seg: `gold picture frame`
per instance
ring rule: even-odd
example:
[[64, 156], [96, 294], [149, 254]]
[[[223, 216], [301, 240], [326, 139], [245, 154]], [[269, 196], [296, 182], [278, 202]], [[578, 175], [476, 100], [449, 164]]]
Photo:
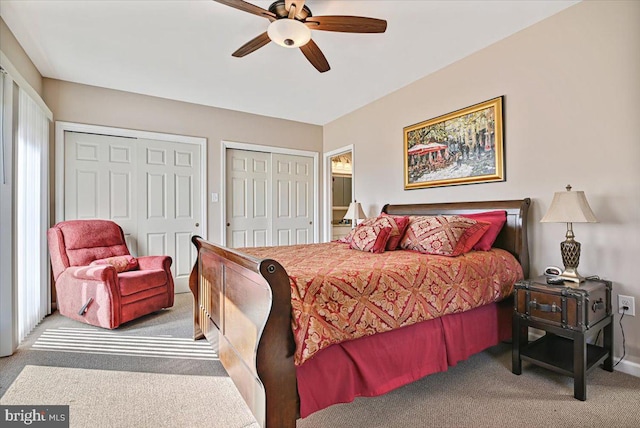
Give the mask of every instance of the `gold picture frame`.
[[502, 96], [403, 128], [404, 136], [404, 190], [432, 187], [487, 182], [504, 181], [503, 100]]

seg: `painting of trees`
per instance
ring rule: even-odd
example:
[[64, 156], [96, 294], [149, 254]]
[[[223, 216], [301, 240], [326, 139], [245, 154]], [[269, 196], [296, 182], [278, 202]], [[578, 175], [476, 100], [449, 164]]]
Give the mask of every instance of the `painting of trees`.
[[503, 179], [502, 138], [502, 96], [479, 104], [404, 128], [405, 146], [405, 188], [424, 187], [432, 185], [458, 184], [479, 181], [497, 181]]

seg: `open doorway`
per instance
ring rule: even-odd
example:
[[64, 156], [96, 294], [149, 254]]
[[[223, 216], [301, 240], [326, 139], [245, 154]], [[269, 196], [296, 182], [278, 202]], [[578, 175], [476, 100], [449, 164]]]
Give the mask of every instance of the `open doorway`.
[[354, 199], [354, 190], [353, 146], [348, 146], [325, 154], [326, 182], [326, 203], [325, 240], [328, 241], [339, 239], [347, 235], [351, 229], [351, 221], [343, 219], [347, 212], [349, 205]]

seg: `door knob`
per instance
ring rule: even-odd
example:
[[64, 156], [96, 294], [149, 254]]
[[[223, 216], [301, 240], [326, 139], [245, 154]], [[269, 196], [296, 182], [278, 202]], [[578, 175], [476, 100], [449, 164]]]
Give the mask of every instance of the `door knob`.
[[199, 223], [195, 223], [195, 227], [199, 227]]
[[229, 227], [230, 225], [230, 223], [227, 223], [226, 226]]

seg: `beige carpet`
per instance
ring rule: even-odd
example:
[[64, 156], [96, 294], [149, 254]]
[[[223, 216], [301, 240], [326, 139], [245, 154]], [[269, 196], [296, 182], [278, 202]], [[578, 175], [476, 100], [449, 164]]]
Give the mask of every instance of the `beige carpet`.
[[[298, 428], [304, 428], [487, 427], [594, 427], [637, 428], [640, 424], [640, 379], [618, 372], [610, 373], [598, 368], [588, 375], [588, 401], [582, 402], [574, 399], [571, 379], [528, 364], [521, 376], [512, 375], [508, 368], [510, 353], [507, 345], [501, 345], [473, 357], [446, 372], [433, 375], [379, 397], [357, 399], [352, 403], [332, 406], [297, 422]], [[183, 375], [39, 366], [27, 365], [0, 400], [0, 404], [70, 404], [71, 427], [79, 428], [90, 427], [145, 428], [165, 427], [258, 428], [257, 424], [228, 377]]]
[[297, 428], [394, 428], [398, 427], [427, 428], [496, 428], [500, 427], [521, 428], [579, 427], [584, 428], [640, 428], [640, 379], [620, 372], [608, 372], [597, 367], [587, 375], [587, 401], [583, 402], [573, 398], [573, 379], [527, 363], [523, 363], [523, 373], [518, 376], [511, 373], [511, 345], [502, 344], [476, 355], [445, 372], [435, 374], [379, 397], [357, 399], [352, 403], [335, 405], [298, 421]]
[[[174, 427], [179, 428], [255, 428], [255, 421], [212, 350], [205, 342], [192, 342], [191, 297], [177, 294], [175, 307], [129, 323], [114, 331], [107, 331], [78, 323], [56, 314], [46, 318], [29, 336], [13, 356], [0, 359], [0, 404], [70, 404], [71, 427], [78, 428], [111, 427], [126, 428]], [[572, 379], [526, 363], [520, 376], [511, 374], [511, 353], [509, 344], [501, 344], [460, 363], [446, 372], [433, 375], [379, 397], [357, 399], [352, 403], [335, 405], [297, 421], [297, 428], [425, 428], [493, 427], [528, 428], [567, 427], [620, 428], [640, 428], [640, 379], [620, 372], [609, 373], [597, 367], [587, 377], [587, 402], [574, 400]]]
[[119, 428], [134, 427], [211, 427], [216, 428], [245, 427], [258, 428], [257, 424], [229, 378], [225, 377], [160, 374], [38, 366], [26, 366], [1, 399], [0, 404], [9, 405], [53, 405], [68, 404], [70, 408], [70, 427], [115, 427]]

